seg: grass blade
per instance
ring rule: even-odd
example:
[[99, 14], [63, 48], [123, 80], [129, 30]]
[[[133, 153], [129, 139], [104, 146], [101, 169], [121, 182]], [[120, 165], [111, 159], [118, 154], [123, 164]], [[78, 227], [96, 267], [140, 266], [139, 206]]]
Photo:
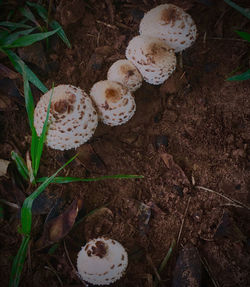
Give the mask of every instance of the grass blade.
[[25, 162], [23, 158], [16, 153], [17, 152], [12, 151], [11, 153], [11, 157], [15, 162], [17, 166], [17, 168], [19, 172], [23, 177], [25, 180], [29, 180], [29, 172]]
[[26, 109], [28, 116], [29, 124], [32, 132], [33, 127], [34, 128], [33, 124], [34, 118], [34, 101], [32, 96], [31, 91], [28, 80], [26, 70], [25, 72], [24, 66], [21, 62], [20, 66], [21, 64], [23, 72], [24, 89], [25, 103]]
[[250, 12], [246, 9], [241, 7], [232, 1], [230, 0], [224, 0], [226, 3], [236, 10], [249, 19], [250, 19]]
[[12, 287], [18, 287], [18, 286], [20, 279], [21, 274], [25, 260], [27, 252], [28, 244], [30, 239], [30, 235], [32, 222], [32, 214], [31, 210], [34, 199], [43, 191], [46, 189], [46, 188], [51, 182], [56, 175], [65, 167], [76, 158], [77, 155], [73, 157], [66, 163], [55, 173], [37, 188], [35, 192], [32, 193], [29, 197], [25, 199], [21, 212], [21, 220], [22, 228], [21, 230], [24, 235], [24, 237], [22, 243], [16, 256], [14, 259], [11, 272], [10, 282], [9, 286]]
[[[52, 182], [53, 183], [58, 183], [62, 184], [63, 183], [82, 182], [87, 182], [98, 181], [106, 179], [130, 179], [143, 178], [143, 176], [139, 175], [112, 175], [110, 176], [104, 176], [96, 178], [86, 178], [68, 177], [55, 177]], [[37, 179], [37, 182], [43, 182], [47, 180], [47, 177], [44, 177]]]
[[36, 9], [36, 11], [41, 18], [46, 22], [47, 22], [48, 17], [48, 13], [46, 9], [43, 6], [36, 3], [34, 3], [27, 1], [27, 3], [26, 1], [27, 5]]
[[239, 36], [249, 42], [250, 42], [250, 34], [246, 32], [240, 31], [235, 31]]
[[226, 79], [228, 81], [242, 81], [250, 79], [250, 69], [245, 72], [241, 74], [237, 75], [234, 76]]
[[52, 29], [59, 29], [57, 33], [57, 34], [68, 47], [71, 48], [71, 45], [62, 27], [61, 26], [57, 21], [54, 20], [49, 23], [49, 24]]
[[45, 180], [30, 196], [25, 199], [22, 207], [21, 214], [21, 218], [22, 228], [21, 230], [24, 235], [29, 235], [31, 231], [32, 219], [32, 210], [31, 212], [33, 202], [35, 198], [43, 192], [46, 188], [53, 180], [59, 172], [63, 169], [76, 158], [77, 155], [76, 155], [73, 157], [60, 168], [50, 177]]
[[47, 110], [46, 118], [44, 123], [42, 132], [39, 138], [36, 149], [36, 153], [34, 167], [34, 175], [36, 178], [38, 170], [39, 169], [40, 161], [43, 149], [44, 144], [46, 139], [46, 136], [48, 128], [49, 113], [50, 113], [51, 100], [54, 92], [54, 86], [52, 87], [52, 91], [51, 93], [49, 102]]
[[1, 23], [0, 21], [0, 26], [7, 27], [5, 28], [9, 28], [13, 31], [20, 28], [26, 28], [24, 29], [32, 28], [32, 26], [21, 23], [18, 23], [6, 21], [2, 21]]
[[9, 287], [18, 287], [21, 275], [27, 252], [30, 236], [24, 236], [20, 247], [17, 254], [14, 259], [12, 266], [10, 280]]
[[1, 38], [1, 46], [7, 46], [14, 42], [16, 40], [21, 36], [26, 35], [28, 35], [36, 29], [37, 28], [31, 28], [29, 29], [15, 32], [9, 35], [9, 34], [8, 32], [8, 36], [4, 38]]
[[18, 71], [21, 75], [22, 73], [22, 68], [21, 64], [23, 64], [23, 66], [26, 72], [28, 80], [35, 86], [44, 93], [45, 93], [49, 90], [44, 85], [32, 71], [13, 51], [6, 49], [1, 49], [9, 58], [13, 65], [17, 72]]
[[[31, 131], [32, 136], [31, 141], [31, 155], [32, 169], [34, 178], [34, 180], [36, 176], [35, 171], [35, 166], [37, 151], [37, 149], [39, 138], [34, 127], [34, 102], [29, 84], [27, 76], [27, 74], [24, 68], [23, 67], [23, 72], [24, 90], [25, 102], [26, 110], [28, 115], [29, 123]], [[35, 183], [35, 180], [32, 182]]]
[[175, 239], [173, 239], [170, 247], [166, 255], [161, 263], [160, 267], [159, 268], [159, 273], [161, 273], [165, 267], [171, 255], [176, 243]]
[[[49, 23], [49, 24], [52, 29], [54, 29], [54, 30], [59, 28], [58, 32], [57, 33], [58, 35], [66, 45], [70, 48], [71, 48], [71, 45], [63, 29], [59, 23], [56, 21], [54, 20]], [[46, 9], [42, 6], [36, 3], [27, 2], [27, 4], [31, 7], [35, 8], [40, 17], [47, 23], [48, 21], [48, 13]]]
[[19, 38], [10, 44], [2, 46], [4, 47], [2, 48], [8, 48], [25, 47], [31, 45], [36, 42], [40, 41], [47, 38], [56, 33], [59, 31], [59, 27], [58, 29], [48, 32], [41, 33], [37, 33], [30, 35], [26, 35]]
[[20, 8], [20, 10], [21, 14], [36, 25], [40, 28], [41, 28], [40, 25], [36, 19], [34, 15], [31, 10], [27, 7], [24, 7]]

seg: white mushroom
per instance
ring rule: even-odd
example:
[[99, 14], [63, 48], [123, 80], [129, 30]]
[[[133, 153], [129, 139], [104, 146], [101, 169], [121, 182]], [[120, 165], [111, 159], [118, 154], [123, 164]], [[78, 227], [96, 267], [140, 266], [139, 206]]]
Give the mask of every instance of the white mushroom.
[[[77, 147], [86, 142], [93, 134], [97, 126], [98, 121], [97, 114], [89, 97], [82, 89], [69, 85], [60, 85], [54, 88], [51, 103], [51, 108], [49, 116], [49, 127], [46, 140], [49, 147], [61, 150], [66, 150]], [[40, 136], [42, 132], [44, 122], [46, 118], [47, 110], [52, 90], [50, 90], [40, 98], [40, 100], [37, 105], [34, 112], [34, 125], [38, 135]]]
[[195, 40], [196, 39], [197, 31], [196, 25], [190, 15], [188, 14], [182, 9], [172, 4], [162, 4], [152, 9], [146, 13], [141, 21], [140, 26], [140, 35], [146, 35], [161, 38], [167, 43], [169, 47], [173, 48], [176, 53], [190, 47]]
[[137, 69], [129, 60], [124, 59], [120, 60], [119, 60], [112, 64], [112, 65], [108, 71], [107, 78], [109, 80], [118, 82], [122, 84], [126, 87], [132, 92], [136, 91], [141, 85], [143, 80], [141, 75]]
[[164, 41], [164, 40], [153, 37], [147, 36], [136, 36], [130, 41], [126, 50], [126, 55], [127, 59], [131, 61], [138, 69], [142, 75], [145, 81], [151, 84], [157, 85], [161, 84], [172, 74], [176, 67], [176, 57], [173, 51]]
[[77, 266], [78, 272], [82, 280], [83, 280], [96, 285], [108, 285], [112, 283], [121, 278], [125, 271], [127, 267], [128, 263], [128, 258], [127, 253], [122, 245], [118, 242], [114, 240], [110, 239], [106, 239], [101, 237], [89, 241], [85, 246], [84, 245], [78, 255], [77, 262]]
[[135, 114], [136, 107], [135, 101], [133, 97], [126, 87], [119, 83], [112, 81], [106, 80], [104, 81], [100, 81], [94, 84], [90, 92], [91, 97], [96, 106], [99, 117], [105, 124], [112, 126], [120, 125], [126, 122]]

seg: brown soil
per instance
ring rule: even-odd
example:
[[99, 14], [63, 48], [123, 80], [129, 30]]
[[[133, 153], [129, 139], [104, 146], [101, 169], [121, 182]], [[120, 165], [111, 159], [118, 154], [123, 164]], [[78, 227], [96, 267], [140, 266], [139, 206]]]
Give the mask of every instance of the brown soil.
[[[92, 140], [75, 151], [59, 152], [45, 147], [40, 170], [41, 176], [50, 175], [78, 151], [79, 157], [60, 174], [83, 177], [97, 177], [101, 175], [126, 174], [142, 174], [144, 179], [128, 180], [107, 180], [89, 183], [73, 183], [66, 185], [51, 185], [47, 190], [47, 194], [56, 199], [60, 197], [63, 203], [79, 198], [83, 198], [83, 211], [85, 215], [96, 208], [105, 206], [107, 208], [78, 224], [59, 242], [59, 246], [51, 256], [47, 248], [40, 250], [36, 243], [42, 234], [44, 221], [51, 207], [42, 215], [34, 216], [32, 240], [24, 268], [20, 286], [82, 286], [71, 265], [76, 266], [76, 255], [88, 238], [104, 235], [116, 240], [124, 245], [129, 255], [129, 264], [126, 275], [113, 286], [152, 286], [155, 276], [154, 268], [158, 268], [168, 251], [173, 238], [178, 242], [164, 271], [160, 274], [163, 286], [175, 286], [173, 280], [176, 261], [180, 250], [188, 243], [193, 243], [203, 262], [203, 277], [202, 286], [250, 286], [249, 209], [250, 204], [249, 189], [250, 184], [249, 159], [250, 128], [249, 121], [250, 106], [249, 97], [249, 81], [239, 82], [228, 82], [224, 80], [238, 66], [242, 72], [249, 68], [249, 44], [237, 37], [234, 30], [249, 31], [250, 25], [246, 18], [221, 1], [170, 1], [188, 10], [197, 24], [199, 36], [196, 42], [178, 58], [178, 70], [162, 86], [153, 86], [145, 83], [135, 94], [137, 109], [135, 116], [125, 125], [114, 127], [106, 126], [100, 123]], [[57, 6], [56, 17], [61, 22], [72, 44], [72, 49], [68, 49], [59, 39], [53, 38], [52, 46], [46, 56], [50, 72], [43, 74], [43, 80], [46, 85], [70, 84], [81, 87], [87, 92], [96, 81], [104, 80], [108, 69], [115, 60], [124, 58], [125, 50], [129, 40], [138, 33], [138, 27], [142, 14], [163, 1], [63, 1]], [[14, 149], [25, 155], [30, 143], [30, 133], [24, 103], [13, 102], [8, 109], [0, 112], [0, 159], [10, 159], [10, 151]], [[12, 208], [4, 204], [5, 216], [0, 223], [1, 260], [1, 286], [7, 286], [13, 258], [21, 244], [21, 236], [17, 231], [20, 224], [19, 214]], [[11, 175], [0, 178], [1, 197], [20, 206], [25, 198], [25, 185], [18, 183]], [[203, 186], [242, 203], [245, 207], [220, 196], [216, 193], [196, 187]], [[248, 1], [237, 1], [239, 5], [247, 7]], [[34, 98], [38, 100], [40, 93], [34, 89]], [[12, 68], [5, 58], [4, 63]], [[67, 19], [62, 20], [66, 12]], [[79, 8], [84, 12], [79, 15]]]

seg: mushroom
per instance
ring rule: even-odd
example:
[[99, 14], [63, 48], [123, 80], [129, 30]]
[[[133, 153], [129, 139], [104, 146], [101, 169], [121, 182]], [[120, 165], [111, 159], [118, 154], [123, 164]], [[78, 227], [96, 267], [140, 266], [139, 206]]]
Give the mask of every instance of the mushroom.
[[136, 108], [135, 101], [129, 90], [120, 83], [108, 80], [100, 81], [95, 83], [90, 92], [91, 97], [96, 106], [99, 117], [105, 124], [112, 126], [120, 125], [126, 122], [134, 115]]
[[169, 47], [173, 48], [176, 53], [190, 47], [195, 40], [197, 35], [197, 29], [195, 24], [193, 20], [190, 15], [186, 13], [183, 9], [172, 4], [162, 4], [152, 9], [146, 13], [141, 21], [139, 30], [141, 35], [154, 36], [163, 39]]
[[161, 84], [172, 74], [176, 67], [176, 57], [173, 51], [164, 41], [164, 40], [149, 36], [136, 36], [130, 41], [126, 50], [126, 55], [127, 59], [131, 61], [138, 69], [142, 75], [145, 81], [151, 84], [157, 85]]
[[[93, 135], [98, 123], [97, 113], [94, 108], [91, 100], [85, 92], [79, 88], [69, 85], [60, 85], [55, 87], [53, 92], [49, 117], [49, 126], [46, 140], [49, 147], [60, 150], [66, 150], [77, 147], [84, 143]], [[47, 109], [52, 91], [52, 89], [41, 97], [34, 111], [34, 124], [37, 134], [40, 136], [42, 132], [44, 122], [46, 118]]]
[[78, 272], [82, 280], [83, 280], [96, 285], [108, 285], [112, 283], [121, 278], [125, 271], [127, 267], [128, 263], [128, 257], [127, 253], [122, 245], [118, 242], [114, 240], [101, 237], [99, 237], [88, 242], [83, 246], [81, 250], [78, 254], [77, 262], [77, 266]]
[[138, 89], [141, 85], [143, 80], [141, 75], [135, 66], [129, 60], [123, 59], [119, 60], [114, 63], [113, 64], [108, 71], [107, 78], [109, 80], [118, 82], [122, 84], [126, 87], [132, 92], [133, 92]]

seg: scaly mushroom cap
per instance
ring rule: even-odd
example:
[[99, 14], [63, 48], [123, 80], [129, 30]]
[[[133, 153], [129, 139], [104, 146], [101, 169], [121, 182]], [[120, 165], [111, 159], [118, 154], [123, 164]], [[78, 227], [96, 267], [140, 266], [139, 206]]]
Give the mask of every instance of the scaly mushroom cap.
[[136, 107], [135, 101], [133, 97], [126, 87], [119, 83], [113, 81], [106, 80], [95, 83], [90, 92], [91, 97], [96, 106], [98, 113], [100, 119], [107, 125], [114, 126], [123, 124], [129, 120], [135, 113]]
[[96, 285], [108, 285], [114, 282], [120, 278], [124, 273], [127, 267], [128, 262], [128, 258], [127, 253], [123, 247], [120, 243], [114, 240], [110, 239], [106, 239], [101, 237], [89, 241], [85, 246], [84, 245], [78, 255], [77, 262], [77, 266], [78, 272], [80, 276], [83, 280]]
[[164, 39], [168, 46], [174, 49], [175, 52], [178, 52], [190, 47], [195, 40], [197, 35], [197, 29], [195, 24], [191, 16], [182, 9], [172, 4], [162, 4], [152, 9], [146, 13], [141, 21], [140, 26], [140, 34], [145, 35], [152, 36]]
[[[69, 85], [60, 85], [54, 88], [52, 97], [49, 118], [49, 127], [46, 140], [48, 146], [54, 149], [65, 150], [77, 147], [84, 143], [93, 135], [98, 123], [97, 113], [94, 108], [91, 100], [85, 92], [79, 88]], [[47, 109], [52, 91], [52, 89], [41, 97], [34, 111], [34, 125], [38, 135], [40, 136], [42, 132], [44, 122], [46, 118]]]
[[129, 60], [123, 59], [115, 62], [110, 68], [107, 75], [107, 79], [109, 80], [118, 82], [122, 84], [126, 87], [132, 92], [136, 91], [141, 85], [143, 80], [141, 75], [137, 69]]
[[176, 57], [173, 51], [164, 41], [164, 40], [153, 37], [147, 36], [136, 36], [130, 41], [126, 50], [126, 55], [127, 59], [131, 61], [138, 69], [142, 75], [145, 81], [151, 84], [157, 85], [161, 84], [172, 74], [176, 67]]

